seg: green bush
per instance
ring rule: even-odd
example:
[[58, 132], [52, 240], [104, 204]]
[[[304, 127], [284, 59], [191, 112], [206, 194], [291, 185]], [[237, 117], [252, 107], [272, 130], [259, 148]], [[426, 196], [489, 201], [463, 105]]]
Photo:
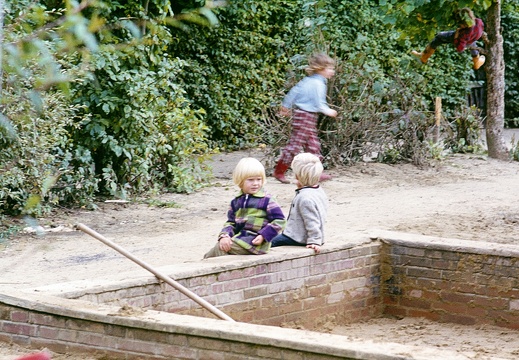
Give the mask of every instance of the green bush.
[[512, 127], [519, 127], [519, 65], [517, 61], [519, 57], [519, 0], [511, 0], [503, 2], [502, 17], [501, 21], [502, 23], [503, 34], [504, 60], [506, 65], [505, 80], [505, 125]]
[[255, 124], [264, 120], [264, 113], [276, 99], [272, 96], [284, 85], [284, 73], [288, 59], [286, 38], [293, 33], [291, 17], [297, 14], [298, 6], [297, 2], [280, 0], [264, 2], [245, 0], [229, 2], [228, 6], [216, 10], [220, 24], [214, 28], [192, 27], [189, 31], [173, 30], [175, 40], [170, 44], [169, 51], [189, 63], [189, 70], [179, 75], [188, 97], [196, 108], [205, 109], [205, 120], [210, 132], [209, 137], [213, 145], [229, 149], [235, 149], [266, 141], [265, 136]]
[[91, 202], [97, 188], [97, 182], [92, 175], [92, 159], [89, 153], [78, 149], [71, 141], [70, 131], [74, 126], [75, 114], [80, 106], [71, 106], [60, 92], [45, 92], [41, 98], [40, 108], [36, 111], [31, 100], [19, 97], [11, 86], [4, 88], [4, 100], [8, 105], [4, 106], [4, 114], [13, 124], [16, 135], [8, 141], [3, 140], [0, 155], [0, 211], [13, 215], [23, 214], [40, 215], [48, 211], [55, 205], [72, 201], [77, 204], [87, 204]]
[[73, 85], [74, 102], [85, 106], [84, 118], [75, 133], [75, 142], [82, 148], [90, 150], [94, 159], [96, 176], [101, 180], [100, 186], [102, 191], [113, 196], [124, 197], [131, 193], [140, 193], [151, 188], [166, 188], [174, 191], [185, 192], [193, 191], [200, 185], [204, 175], [203, 156], [208, 150], [205, 137], [207, 128], [202, 121], [203, 110], [193, 110], [177, 80], [178, 73], [185, 71], [186, 62], [170, 57], [165, 53], [155, 52], [154, 40], [151, 35], [140, 45], [120, 49], [107, 47], [93, 58], [92, 77]]

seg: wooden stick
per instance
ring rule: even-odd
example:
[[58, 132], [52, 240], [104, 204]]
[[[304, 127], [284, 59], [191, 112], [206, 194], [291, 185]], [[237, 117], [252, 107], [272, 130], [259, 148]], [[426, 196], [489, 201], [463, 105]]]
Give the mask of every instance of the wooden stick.
[[439, 141], [441, 117], [442, 105], [441, 97], [436, 97], [435, 106], [435, 120], [434, 139], [435, 144]]
[[85, 225], [80, 223], [75, 225], [76, 228], [97, 239], [120, 253], [152, 273], [157, 277], [170, 285], [208, 310], [221, 319], [230, 321], [234, 321], [233, 319], [200, 297], [171, 278], [167, 275], [152, 267], [143, 261], [137, 258], [123, 248], [99, 234]]

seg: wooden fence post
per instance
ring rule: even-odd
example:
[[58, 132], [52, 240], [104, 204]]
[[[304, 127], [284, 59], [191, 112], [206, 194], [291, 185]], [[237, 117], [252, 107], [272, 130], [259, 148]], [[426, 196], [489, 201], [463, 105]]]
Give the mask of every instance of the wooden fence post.
[[435, 102], [435, 126], [433, 140], [435, 144], [439, 141], [440, 131], [441, 114], [442, 110], [442, 101], [441, 97], [436, 97]]

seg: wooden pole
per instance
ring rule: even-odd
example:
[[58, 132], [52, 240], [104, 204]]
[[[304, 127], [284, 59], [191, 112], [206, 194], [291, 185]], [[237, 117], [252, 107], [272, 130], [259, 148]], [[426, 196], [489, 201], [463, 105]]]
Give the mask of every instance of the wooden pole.
[[112, 248], [152, 273], [157, 277], [170, 285], [208, 310], [221, 319], [230, 321], [234, 321], [233, 319], [200, 297], [171, 278], [167, 275], [152, 267], [143, 261], [137, 258], [123, 248], [99, 234], [85, 225], [78, 222], [75, 227], [78, 229], [95, 238]]
[[439, 141], [440, 131], [441, 114], [442, 110], [442, 101], [441, 97], [436, 97], [435, 102], [435, 120], [434, 139], [434, 143], [436, 143]]

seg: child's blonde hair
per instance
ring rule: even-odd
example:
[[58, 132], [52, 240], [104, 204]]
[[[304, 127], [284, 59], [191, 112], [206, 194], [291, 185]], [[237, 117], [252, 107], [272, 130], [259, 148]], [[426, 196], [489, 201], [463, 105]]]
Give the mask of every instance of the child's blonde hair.
[[312, 75], [329, 67], [335, 67], [335, 60], [331, 58], [331, 57], [324, 53], [316, 53], [311, 56], [308, 61], [309, 65], [307, 66], [305, 70], [308, 75]]
[[258, 160], [254, 158], [248, 157], [240, 160], [236, 166], [233, 172], [233, 181], [238, 187], [242, 188], [244, 182], [247, 178], [254, 177], [261, 177], [263, 185], [266, 183], [266, 178], [265, 169], [262, 163]]
[[314, 186], [318, 184], [321, 175], [323, 171], [323, 166], [320, 160], [316, 155], [309, 153], [301, 153], [295, 156], [291, 164], [292, 169], [295, 175], [299, 182], [303, 186]]

